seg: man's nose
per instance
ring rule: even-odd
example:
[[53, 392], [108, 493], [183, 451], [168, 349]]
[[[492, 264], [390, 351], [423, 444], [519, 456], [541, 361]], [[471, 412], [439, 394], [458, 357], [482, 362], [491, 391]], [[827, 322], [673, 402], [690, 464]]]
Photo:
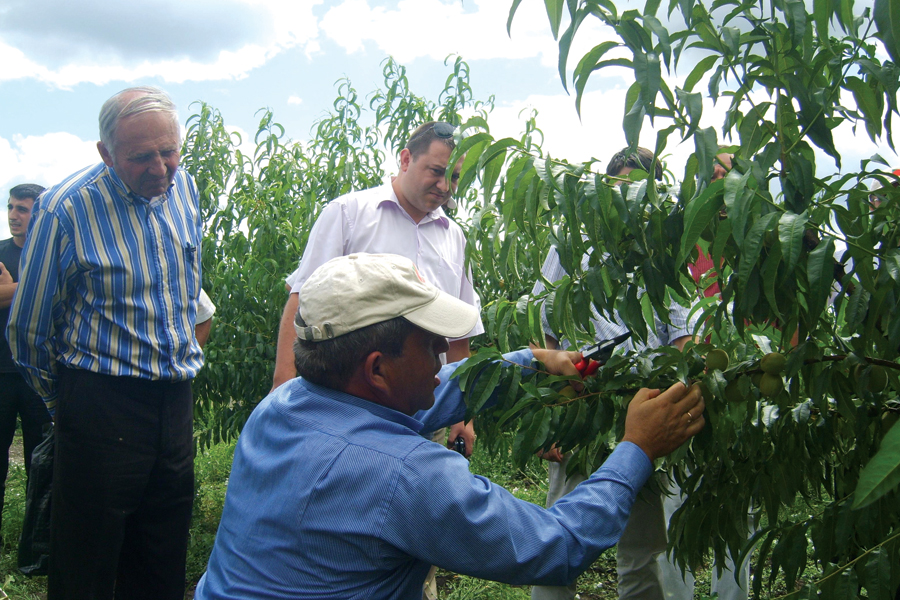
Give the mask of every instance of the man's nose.
[[151, 173], [158, 176], [162, 176], [166, 174], [167, 170], [166, 162], [161, 155], [157, 155], [151, 162], [149, 169]]
[[441, 177], [438, 182], [437, 186], [439, 190], [445, 193], [449, 191], [449, 185], [446, 177]]

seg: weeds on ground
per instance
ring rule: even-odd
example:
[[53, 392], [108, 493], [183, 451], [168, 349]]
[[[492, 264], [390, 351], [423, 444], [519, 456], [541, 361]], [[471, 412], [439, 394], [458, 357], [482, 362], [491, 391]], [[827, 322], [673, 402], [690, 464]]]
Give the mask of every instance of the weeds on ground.
[[[217, 445], [198, 453], [195, 462], [196, 485], [192, 523], [190, 533], [187, 564], [187, 599], [193, 597], [193, 589], [205, 570], [212, 548], [224, 504], [225, 493], [234, 453], [234, 443]], [[25, 470], [23, 465], [11, 463], [3, 512], [2, 534], [5, 543], [0, 550], [0, 587], [9, 597], [18, 600], [41, 600], [46, 597], [46, 577], [26, 577], [17, 571], [17, 545], [22, 526], [25, 502]]]
[[2, 536], [3, 543], [0, 547], [0, 589], [10, 598], [21, 600], [42, 600], [46, 594], [46, 577], [28, 578], [17, 570], [18, 544], [24, 517], [26, 481], [26, 472], [24, 466], [11, 461], [6, 487], [5, 501], [3, 507]]

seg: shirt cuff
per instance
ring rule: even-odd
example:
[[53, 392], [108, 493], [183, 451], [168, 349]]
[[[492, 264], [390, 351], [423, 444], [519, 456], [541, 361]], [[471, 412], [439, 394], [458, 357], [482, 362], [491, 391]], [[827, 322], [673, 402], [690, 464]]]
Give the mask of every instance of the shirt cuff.
[[641, 488], [651, 476], [654, 470], [653, 463], [641, 448], [632, 442], [622, 441], [616, 447], [601, 467], [611, 469], [632, 483], [633, 489], [637, 490]]

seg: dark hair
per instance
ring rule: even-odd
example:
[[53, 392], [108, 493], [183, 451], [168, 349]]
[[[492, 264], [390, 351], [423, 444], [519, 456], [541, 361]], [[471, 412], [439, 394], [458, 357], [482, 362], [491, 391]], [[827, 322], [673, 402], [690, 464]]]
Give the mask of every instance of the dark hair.
[[[378, 351], [390, 357], [401, 356], [407, 337], [418, 328], [402, 317], [392, 319], [364, 327], [349, 333], [330, 339], [319, 341], [311, 341], [298, 337], [294, 343], [295, 367], [299, 375], [313, 383], [336, 390], [344, 391], [348, 382], [360, 364], [371, 352]], [[307, 326], [298, 311], [295, 317], [295, 324], [301, 328]]]
[[31, 184], [27, 183], [14, 186], [10, 190], [10, 196], [15, 199], [22, 200], [30, 199], [35, 200], [45, 189], [44, 187], [37, 184]]
[[417, 158], [421, 155], [427, 153], [434, 141], [439, 141], [452, 150], [455, 148], [455, 142], [453, 136], [446, 137], [438, 135], [435, 131], [435, 126], [448, 126], [439, 122], [429, 121], [416, 128], [412, 133], [406, 145], [413, 159]]
[[[634, 153], [628, 154], [628, 148], [625, 148], [615, 154], [610, 160], [605, 173], [609, 176], [617, 176], [625, 168], [639, 169], [649, 173], [653, 167], [654, 155], [650, 150], [639, 146]], [[655, 167], [655, 179], [661, 181], [663, 178], [663, 170], [661, 162], [657, 161]]]

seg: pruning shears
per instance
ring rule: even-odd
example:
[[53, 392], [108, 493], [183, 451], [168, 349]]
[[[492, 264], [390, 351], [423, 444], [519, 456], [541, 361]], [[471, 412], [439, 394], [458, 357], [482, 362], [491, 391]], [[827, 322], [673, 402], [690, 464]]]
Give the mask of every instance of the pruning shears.
[[582, 359], [574, 365], [579, 372], [582, 379], [594, 375], [600, 367], [609, 360], [616, 346], [617, 346], [631, 337], [631, 331], [626, 332], [611, 339], [601, 341], [585, 349], [582, 353]]

